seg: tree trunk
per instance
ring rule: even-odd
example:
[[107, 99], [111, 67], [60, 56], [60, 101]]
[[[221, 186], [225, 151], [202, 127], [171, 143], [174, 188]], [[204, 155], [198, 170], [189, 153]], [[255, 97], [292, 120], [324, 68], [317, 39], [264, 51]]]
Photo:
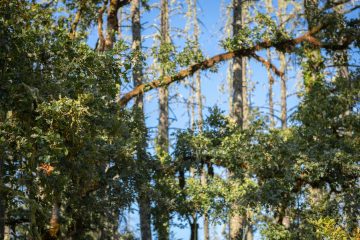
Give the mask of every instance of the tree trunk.
[[152, 238], [151, 225], [151, 221], [150, 202], [150, 198], [149, 198], [147, 189], [143, 187], [140, 191], [139, 195], [138, 204], [139, 202], [140, 221], [141, 239], [144, 240], [151, 240]]
[[[349, 76], [348, 62], [349, 64], [348, 57], [348, 50], [346, 49], [344, 50], [336, 51], [334, 61], [334, 65], [337, 66], [337, 75], [342, 78], [346, 80], [349, 80]], [[336, 11], [337, 15], [337, 16], [341, 22], [340, 26], [338, 27], [342, 30], [344, 30], [344, 26], [343, 24], [345, 20], [344, 17], [343, 10], [343, 6], [341, 5], [333, 9]], [[337, 40], [343, 41], [343, 39], [339, 39]]]
[[[196, 88], [196, 94], [198, 113], [198, 126], [199, 132], [202, 132], [203, 124], [203, 106], [202, 101], [201, 84], [201, 80], [200, 71], [195, 72]], [[193, 2], [193, 6], [194, 28], [195, 46], [195, 50], [199, 50], [199, 37], [200, 33], [198, 20], [197, 17], [197, 4], [196, 0], [194, 0]], [[207, 213], [205, 212], [203, 217], [204, 219], [204, 240], [209, 240], [209, 217]], [[205, 166], [204, 166], [201, 172], [201, 184], [202, 184], [205, 189], [207, 185], [207, 175], [205, 170]]]
[[105, 40], [103, 32], [103, 15], [106, 8], [107, 0], [104, 0], [103, 5], [98, 11], [97, 21], [98, 27], [97, 25], [98, 35], [98, 41], [95, 48], [98, 52], [103, 52], [105, 49]]
[[[207, 212], [205, 212], [203, 217], [204, 219], [204, 240], [208, 240], [210, 239], [209, 228], [209, 216]], [[201, 180], [201, 184], [202, 184], [205, 189], [207, 185], [207, 175], [205, 169], [205, 167], [202, 171]]]
[[[132, 74], [134, 86], [138, 86], [138, 85], [142, 84], [142, 72], [143, 70], [141, 58], [141, 52], [142, 48], [141, 43], [141, 33], [140, 10], [140, 0], [134, 0], [133, 2], [132, 0], [131, 10], [132, 32], [132, 49], [134, 52], [135, 59]], [[141, 110], [143, 113], [143, 95], [141, 94], [136, 98], [135, 102], [135, 106]]]
[[[243, 75], [242, 70], [243, 72], [242, 66], [243, 62], [241, 57], [236, 56], [233, 60], [233, 111], [232, 116], [235, 122], [238, 126], [242, 126], [243, 122], [243, 94], [242, 79]], [[242, 11], [241, 0], [233, 0], [233, 35], [236, 36], [239, 32], [241, 28], [242, 22]]]
[[[308, 54], [307, 55], [308, 60], [307, 58], [308, 64], [310, 69], [308, 70], [313, 74], [304, 80], [305, 89], [306, 93], [312, 92], [311, 91], [313, 86], [317, 81], [321, 81], [322, 80], [317, 78], [317, 74], [323, 70], [323, 66], [322, 65], [323, 61], [320, 50], [321, 49], [311, 46], [307, 49]], [[306, 19], [308, 24], [308, 28], [309, 30], [313, 28], [318, 25], [317, 15], [319, 11], [318, 5], [319, 6], [318, 0], [304, 0], [305, 16]]]
[[109, 50], [113, 48], [113, 45], [116, 39], [115, 35], [118, 30], [118, 24], [117, 13], [120, 6], [118, 0], [110, 0], [109, 8], [108, 9], [107, 24], [107, 28], [105, 42], [105, 50]]
[[243, 124], [243, 128], [246, 129], [248, 125], [249, 113], [248, 91], [248, 83], [246, 75], [246, 69], [247, 59], [248, 58], [244, 57], [242, 59], [242, 68], [241, 66], [242, 72], [242, 96], [243, 120], [242, 119]]
[[60, 228], [59, 219], [59, 206], [57, 202], [53, 203], [51, 215], [50, 224], [49, 234], [52, 239], [56, 239], [59, 233]]
[[70, 36], [72, 39], [76, 37], [77, 28], [78, 24], [80, 21], [82, 15], [83, 5], [82, 7], [82, 2], [80, 2], [80, 6], [77, 12], [76, 13], [74, 20], [71, 25]]
[[[168, 131], [169, 129], [168, 106], [168, 87], [161, 87], [159, 90], [159, 103], [160, 107], [159, 128], [159, 146], [163, 152], [168, 153], [168, 149], [169, 143], [168, 144], [169, 135]], [[169, 19], [168, 0], [161, 0], [161, 45], [170, 43], [169, 30], [169, 22], [168, 24]], [[160, 73], [162, 77], [166, 75], [165, 70], [162, 65]]]
[[[142, 84], [142, 75], [141, 46], [141, 33], [140, 10], [140, 0], [133, 0], [131, 7], [132, 35], [132, 50], [134, 51], [135, 61], [136, 64], [134, 65], [132, 74], [134, 85], [135, 86]], [[150, 178], [146, 177], [141, 179], [137, 179], [138, 190], [139, 194], [138, 199], [140, 222], [141, 240], [152, 240], [151, 223], [150, 200], [148, 189], [149, 179]], [[140, 142], [136, 148], [139, 172], [142, 172], [144, 167], [143, 167], [146, 163], [146, 133], [144, 132]], [[143, 125], [142, 128], [145, 129], [145, 122], [143, 104], [143, 95], [141, 94], [136, 97], [134, 108], [140, 123]]]
[[286, 129], [287, 127], [287, 92], [286, 73], [285, 75], [286, 67], [286, 58], [284, 53], [280, 52], [279, 51], [280, 61], [280, 70], [283, 74], [284, 73], [281, 77], [281, 123], [282, 129]]
[[196, 218], [195, 218], [191, 224], [190, 222], [191, 230], [190, 240], [198, 240], [198, 230], [199, 226], [198, 226]]
[[[231, 215], [230, 224], [230, 239], [233, 240], [241, 240], [243, 235], [242, 233], [243, 227], [243, 217], [238, 213], [237, 213], [232, 216]], [[236, 209], [237, 209], [237, 207], [236, 205], [231, 208]]]
[[[243, 79], [244, 75], [243, 71], [246, 69], [243, 69], [244, 63], [242, 58], [236, 56], [233, 60], [233, 67], [232, 71], [233, 75], [233, 98], [232, 117], [234, 121], [239, 127], [243, 127], [243, 113], [244, 108], [243, 95]], [[241, 239], [241, 235], [243, 226], [243, 217], [239, 213], [235, 213], [231, 215], [230, 222], [230, 239]], [[242, 0], [233, 0], [233, 35], [236, 36], [239, 32], [241, 30], [243, 18], [242, 17]], [[232, 207], [232, 211], [237, 211], [238, 207], [235, 203]], [[232, 173], [229, 173], [230, 177], [232, 176]]]
[[[168, 103], [169, 96], [168, 87], [163, 87], [159, 89], [159, 102], [160, 114], [159, 112], [158, 141], [159, 151], [158, 153], [160, 157], [160, 164], [164, 165], [167, 158], [168, 158], [169, 144], [169, 101]], [[158, 238], [161, 240], [165, 240], [169, 239], [169, 224], [170, 218], [166, 200], [164, 199], [159, 199], [158, 205], [159, 210], [157, 218], [155, 227], [158, 233]], [[161, 43], [161, 47], [170, 43], [169, 30], [169, 4], [168, 0], [161, 0]], [[162, 64], [160, 71], [161, 78], [166, 75], [166, 70]], [[163, 184], [167, 184], [166, 182], [166, 178]], [[165, 178], [168, 176], [164, 176]]]
[[[270, 126], [270, 128], [274, 128], [275, 126], [274, 109], [273, 95], [273, 91], [274, 79], [271, 72], [270, 67], [267, 67], [267, 72], [269, 84], [269, 90], [268, 94], [269, 108]], [[271, 60], [271, 53], [270, 49], [267, 49], [267, 58], [270, 63]]]
[[[279, 56], [280, 64], [280, 70], [283, 74], [281, 77], [281, 125], [282, 129], [286, 129], [287, 127], [287, 88], [286, 69], [287, 67], [286, 56], [284, 52], [278, 52]], [[283, 0], [278, 0], [278, 18], [280, 23], [284, 22], [285, 21], [286, 7], [286, 2]]]

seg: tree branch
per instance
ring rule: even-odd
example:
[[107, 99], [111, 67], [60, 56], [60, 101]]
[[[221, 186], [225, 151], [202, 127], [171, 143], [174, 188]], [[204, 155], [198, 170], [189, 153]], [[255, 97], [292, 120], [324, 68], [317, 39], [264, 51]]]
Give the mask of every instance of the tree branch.
[[156, 88], [167, 86], [171, 84], [182, 80], [189, 76], [193, 75], [196, 71], [201, 70], [205, 70], [215, 66], [215, 64], [234, 58], [236, 56], [252, 56], [255, 52], [260, 50], [265, 49], [272, 47], [276, 47], [284, 49], [290, 52], [298, 44], [303, 42], [307, 42], [318, 47], [329, 47], [322, 44], [315, 38], [312, 35], [316, 34], [327, 26], [326, 24], [322, 24], [312, 29], [299, 37], [292, 39], [287, 39], [277, 43], [276, 44], [270, 41], [261, 42], [252, 47], [240, 49], [216, 55], [199, 63], [194, 64], [185, 69], [180, 71], [176, 74], [171, 76], [166, 76], [160, 79], [155, 80], [151, 82], [139, 85], [129, 92], [124, 95], [118, 102], [120, 106], [125, 106], [132, 98]]
[[75, 18], [72, 24], [71, 25], [70, 37], [73, 39], [74, 37], [75, 39], [78, 24], [81, 18], [82, 12], [82, 5], [81, 5], [75, 16]]
[[278, 69], [277, 69], [275, 65], [273, 65], [270, 61], [263, 58], [255, 53], [254, 53], [250, 56], [252, 57], [258, 61], [264, 64], [267, 69], [271, 69], [274, 73], [280, 77], [283, 77], [284, 76], [284, 72], [282, 72]]
[[97, 28], [98, 32], [98, 41], [95, 47], [96, 50], [100, 52], [104, 51], [105, 45], [105, 40], [103, 32], [103, 14], [106, 8], [106, 7], [108, 0], [104, 0], [103, 2], [103, 6], [99, 9], [98, 14], [97, 20], [98, 26]]

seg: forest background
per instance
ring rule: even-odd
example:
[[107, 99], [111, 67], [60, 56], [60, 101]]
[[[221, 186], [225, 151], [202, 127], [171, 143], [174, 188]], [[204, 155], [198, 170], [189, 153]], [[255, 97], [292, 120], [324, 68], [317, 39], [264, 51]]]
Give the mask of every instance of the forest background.
[[360, 157], [359, 114], [359, 1], [333, 0], [275, 1], [167, 1], [112, 0], [96, 1], [13, 1], [1, 0], [1, 49], [0, 184], [0, 239], [185, 239], [358, 239], [360, 235], [359, 222], [359, 161]]

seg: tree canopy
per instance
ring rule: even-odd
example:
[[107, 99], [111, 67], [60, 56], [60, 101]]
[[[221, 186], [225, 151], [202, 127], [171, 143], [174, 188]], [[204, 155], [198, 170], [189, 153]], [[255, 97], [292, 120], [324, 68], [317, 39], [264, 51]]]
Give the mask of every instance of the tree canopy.
[[[200, 39], [196, 0], [180, 1], [148, 1], [144, 0], [40, 1], [0, 0], [0, 239], [138, 239], [171, 239], [171, 232], [188, 227], [191, 240], [199, 240], [199, 228], [205, 228], [204, 239], [219, 239], [208, 230], [226, 226], [220, 239], [360, 239], [360, 78], [359, 57], [360, 22], [357, 2], [341, 0], [267, 1], [223, 1], [234, 12], [228, 16], [231, 33], [218, 43], [223, 49], [222, 53], [208, 57]], [[200, 73], [222, 71], [220, 64], [229, 64], [230, 78], [230, 111], [221, 105], [210, 107], [204, 120], [202, 96], [213, 92], [201, 92]], [[252, 69], [251, 60], [262, 65], [269, 78], [269, 111], [263, 112], [251, 103], [251, 80], [246, 73]], [[169, 134], [169, 99], [180, 102], [171, 86], [189, 85], [190, 95], [187, 103], [190, 124]], [[149, 104], [144, 94], [160, 88], [159, 136], [154, 141], [144, 108]], [[161, 8], [161, 23], [150, 50], [144, 47], [146, 38], [141, 35], [145, 27], [141, 25], [143, 12], [155, 12]], [[181, 39], [177, 41], [170, 27], [173, 11], [187, 11], [188, 21], [193, 23], [194, 40], [188, 30], [180, 33]], [[286, 81], [292, 70], [299, 76], [296, 107], [288, 118]], [[281, 125], [275, 124], [272, 87], [275, 80], [283, 83]], [[140, 229], [129, 229], [123, 226], [139, 209]], [[96, 47], [89, 43], [95, 39], [91, 31], [98, 33]], [[127, 22], [132, 36], [123, 36]], [[194, 111], [197, 107], [199, 114], [197, 122]], [[197, 84], [191, 80], [192, 75], [197, 76]], [[240, 93], [240, 99], [236, 99], [237, 86]], [[271, 59], [271, 52], [280, 57]], [[236, 71], [237, 61], [242, 72]], [[210, 79], [202, 78], [203, 85]], [[183, 115], [180, 121], [187, 121]]]

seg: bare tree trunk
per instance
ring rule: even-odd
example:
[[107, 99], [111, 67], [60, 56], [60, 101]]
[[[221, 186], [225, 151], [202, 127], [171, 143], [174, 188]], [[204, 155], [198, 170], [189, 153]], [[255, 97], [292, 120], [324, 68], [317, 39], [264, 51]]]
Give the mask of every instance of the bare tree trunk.
[[[233, 62], [233, 111], [232, 116], [238, 126], [242, 126], [243, 120], [243, 97], [242, 78], [243, 74], [242, 63], [242, 57], [234, 57]], [[242, 7], [241, 6], [241, 0], [233, 0], [233, 36], [237, 35], [241, 28], [242, 19], [241, 16]]]
[[[243, 106], [242, 104], [243, 112], [243, 128], [247, 128], [248, 124], [249, 112], [248, 93], [248, 85], [246, 68], [247, 62], [247, 57], [243, 57], [241, 60], [242, 78], [241, 83], [242, 81], [242, 96]], [[240, 27], [242, 27], [245, 23], [246, 6], [244, 5], [246, 4], [244, 1], [240, 4], [244, 4], [241, 7], [240, 11], [241, 25]]]
[[194, 81], [190, 76], [189, 80], [190, 84], [190, 94], [189, 99], [190, 103], [190, 128], [193, 132], [195, 129], [195, 108], [194, 91], [195, 87], [194, 85]]
[[[269, 102], [270, 128], [274, 128], [275, 126], [274, 109], [273, 95], [273, 91], [274, 79], [271, 72], [270, 67], [267, 67], [267, 72], [269, 84], [268, 100]], [[271, 60], [271, 53], [270, 49], [267, 49], [267, 56], [269, 63]]]
[[[233, 75], [233, 98], [232, 117], [235, 122], [238, 126], [243, 127], [243, 108], [244, 104], [243, 91], [243, 79], [244, 73], [242, 72], [246, 69], [243, 69], [243, 59], [240, 57], [235, 57], [233, 60], [233, 67], [232, 71]], [[238, 207], [237, 205], [233, 205], [231, 210], [237, 213], [233, 213], [230, 219], [230, 239], [241, 239], [242, 234], [243, 222], [243, 218], [237, 211]], [[242, 28], [242, 20], [243, 22], [242, 13], [242, 0], [233, 0], [233, 35], [236, 36]], [[228, 175], [232, 176], [231, 171]]]
[[[159, 141], [158, 143], [161, 149], [164, 153], [168, 153], [168, 149], [169, 145], [168, 141], [169, 137], [168, 128], [169, 130], [168, 105], [168, 87], [159, 88], [160, 117], [159, 118]], [[168, 24], [169, 19], [168, 0], [161, 0], [161, 45], [167, 44], [170, 42], [169, 31], [169, 22]], [[160, 71], [161, 77], [165, 76], [165, 71], [162, 66]]]
[[229, 95], [229, 113], [232, 114], [233, 112], [233, 80], [232, 71], [233, 67], [232, 60], [230, 60], [229, 63], [227, 75], [227, 79]]
[[[287, 127], [287, 85], [286, 80], [287, 82], [286, 75], [286, 69], [287, 67], [286, 56], [284, 52], [278, 52], [279, 56], [280, 64], [280, 72], [282, 72], [283, 73], [280, 80], [281, 80], [281, 123], [282, 129], [286, 129]], [[282, 0], [278, 0], [278, 18], [280, 23], [284, 22], [285, 21], [286, 7], [286, 1]]]
[[[198, 126], [199, 132], [202, 132], [203, 124], [203, 106], [202, 101], [201, 84], [201, 80], [200, 71], [195, 72], [196, 86], [196, 94], [198, 113]], [[198, 20], [197, 17], [197, 4], [196, 0], [194, 0], [193, 4], [194, 30], [195, 44], [196, 50], [200, 49], [199, 48], [199, 37], [200, 33]], [[209, 218], [208, 213], [205, 212], [203, 217], [204, 219], [204, 240], [209, 240]], [[205, 188], [207, 185], [207, 175], [205, 169], [205, 165], [201, 172], [201, 183]]]
[[[133, 0], [131, 7], [132, 35], [132, 49], [134, 52], [136, 60], [136, 64], [134, 65], [132, 74], [133, 76], [134, 85], [137, 86], [142, 83], [142, 75], [141, 46], [141, 33], [140, 10], [140, 0]], [[138, 193], [139, 191], [138, 201], [140, 217], [141, 240], [152, 240], [151, 224], [150, 199], [148, 189], [149, 180], [147, 176], [145, 179], [138, 179]], [[141, 141], [137, 147], [137, 158], [139, 167], [141, 172], [146, 158], [146, 133], [142, 133], [145, 134], [141, 137]], [[136, 113], [139, 117], [139, 120], [145, 130], [145, 122], [143, 104], [143, 96], [141, 93], [135, 100], [135, 108]]]
[[[140, 10], [140, 0], [134, 0], [133, 2], [132, 0], [131, 10], [132, 32], [132, 50], [134, 51], [135, 61], [135, 66], [134, 64], [132, 75], [134, 83], [134, 86], [138, 86], [138, 85], [142, 84], [143, 80], [142, 79], [142, 72], [143, 70], [141, 56], [141, 52], [142, 48], [141, 43], [142, 39], [141, 38], [141, 33]], [[143, 111], [143, 95], [141, 94], [136, 98], [135, 103], [136, 107], [137, 107]]]
[[243, 128], [247, 128], [248, 124], [249, 116], [249, 112], [248, 93], [248, 83], [246, 73], [247, 58], [243, 56], [242, 61], [242, 68], [241, 66], [242, 72], [242, 93], [243, 111]]
[[[202, 99], [201, 86], [201, 82], [200, 71], [198, 71], [195, 73], [196, 85], [196, 95], [198, 110], [198, 120], [199, 130], [202, 131], [203, 123], [203, 114], [202, 112], [203, 108]], [[199, 48], [199, 36], [200, 32], [199, 27], [197, 16], [197, 7], [196, 0], [194, 0], [193, 4], [194, 16], [194, 27], [195, 47], [197, 51]]]
[[284, 53], [280, 52], [279, 51], [280, 61], [280, 70], [283, 74], [284, 73], [281, 77], [281, 121], [282, 129], [286, 129], [287, 127], [287, 92], [286, 73], [285, 75], [286, 67], [286, 58]]

